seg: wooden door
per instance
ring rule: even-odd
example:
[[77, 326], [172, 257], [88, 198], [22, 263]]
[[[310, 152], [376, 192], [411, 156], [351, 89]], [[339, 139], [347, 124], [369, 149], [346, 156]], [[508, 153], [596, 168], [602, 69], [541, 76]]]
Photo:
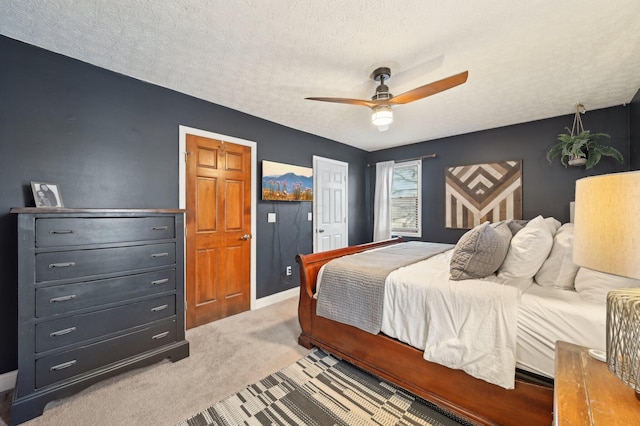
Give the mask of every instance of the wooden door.
[[320, 252], [348, 246], [348, 213], [347, 208], [348, 164], [340, 161], [314, 156], [313, 160], [314, 172], [314, 252]]
[[251, 147], [193, 135], [186, 135], [187, 156], [186, 177], [187, 236], [186, 253], [187, 329], [250, 309], [251, 231]]

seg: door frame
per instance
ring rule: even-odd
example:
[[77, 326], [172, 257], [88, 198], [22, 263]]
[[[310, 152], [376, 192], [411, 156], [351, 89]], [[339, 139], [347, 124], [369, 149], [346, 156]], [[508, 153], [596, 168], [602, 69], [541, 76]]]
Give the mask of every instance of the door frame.
[[312, 249], [314, 253], [316, 253], [317, 243], [317, 231], [318, 225], [317, 221], [318, 213], [316, 198], [319, 194], [317, 186], [317, 162], [321, 161], [345, 166], [345, 175], [346, 177], [344, 198], [345, 196], [345, 203], [344, 207], [345, 211], [345, 222], [346, 232], [344, 242], [345, 240], [345, 247], [349, 245], [348, 239], [349, 233], [349, 210], [348, 206], [349, 200], [349, 195], [348, 191], [349, 187], [349, 163], [324, 157], [314, 155], [312, 156], [313, 178], [313, 192], [314, 196], [313, 209], [313, 233]]
[[[251, 229], [252, 237], [250, 241], [251, 245], [250, 288], [250, 310], [256, 309], [256, 238], [257, 230], [256, 226], [257, 196], [256, 175], [257, 177], [257, 143], [252, 141], [247, 140], [181, 125], [179, 125], [179, 147], [178, 152], [179, 174], [179, 209], [186, 209], [186, 135], [189, 134], [212, 139], [227, 141], [236, 144], [250, 147], [251, 151]], [[186, 266], [185, 268], [185, 284], [186, 282]], [[185, 243], [185, 257], [186, 255], [186, 241]]]

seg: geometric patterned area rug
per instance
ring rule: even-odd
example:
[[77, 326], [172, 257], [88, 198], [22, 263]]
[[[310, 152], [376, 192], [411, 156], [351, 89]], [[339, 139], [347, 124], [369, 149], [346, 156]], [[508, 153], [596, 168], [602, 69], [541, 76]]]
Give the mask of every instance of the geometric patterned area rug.
[[424, 425], [443, 426], [473, 424], [446, 411], [362, 370], [319, 349], [315, 349], [302, 359], [278, 372], [271, 375], [218, 403], [180, 424], [179, 426], [232, 425], [305, 425], [314, 426], [337, 425]]

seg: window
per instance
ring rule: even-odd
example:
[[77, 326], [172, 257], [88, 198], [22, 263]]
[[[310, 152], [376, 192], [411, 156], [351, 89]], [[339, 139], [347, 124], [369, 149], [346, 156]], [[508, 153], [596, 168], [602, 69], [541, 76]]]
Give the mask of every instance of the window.
[[391, 191], [391, 209], [392, 231], [393, 235], [421, 237], [421, 170], [422, 160], [416, 160], [407, 162], [397, 163], [394, 168]]

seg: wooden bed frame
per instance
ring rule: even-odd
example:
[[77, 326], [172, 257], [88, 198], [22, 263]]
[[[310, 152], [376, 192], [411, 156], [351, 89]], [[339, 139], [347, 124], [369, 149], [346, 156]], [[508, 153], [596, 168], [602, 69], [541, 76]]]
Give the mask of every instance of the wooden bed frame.
[[455, 370], [423, 360], [423, 352], [383, 334], [373, 335], [357, 328], [324, 318], [316, 315], [316, 301], [314, 297], [317, 275], [321, 266], [335, 258], [373, 248], [403, 242], [400, 238], [380, 242], [364, 244], [325, 252], [297, 256], [296, 260], [300, 266], [301, 287], [299, 305], [299, 320], [302, 330], [298, 340], [299, 344], [307, 348], [319, 347], [375, 375], [385, 379], [431, 402], [473, 422], [488, 425], [541, 425], [548, 426], [552, 424], [553, 397], [553, 387], [526, 381], [516, 378], [515, 390], [508, 390], [473, 377], [460, 370]]

